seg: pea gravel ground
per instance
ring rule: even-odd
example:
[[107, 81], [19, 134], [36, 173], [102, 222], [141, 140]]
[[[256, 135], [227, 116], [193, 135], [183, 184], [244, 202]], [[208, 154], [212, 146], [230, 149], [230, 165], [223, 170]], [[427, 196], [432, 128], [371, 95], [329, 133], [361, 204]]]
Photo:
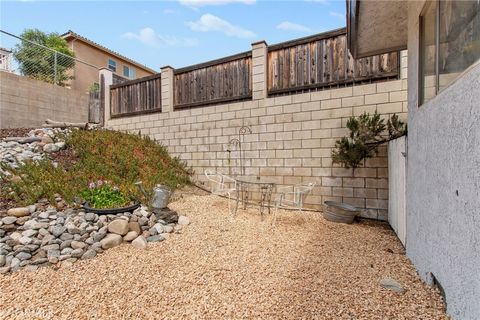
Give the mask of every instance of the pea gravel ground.
[[[268, 219], [261, 223], [257, 209], [242, 210], [236, 218], [229, 216], [226, 200], [214, 196], [186, 195], [169, 206], [190, 218], [192, 223], [180, 234], [175, 234], [164, 242], [150, 245], [145, 252], [126, 244], [109, 250], [94, 259], [56, 268], [46, 267], [33, 272], [25, 270], [0, 277], [0, 319], [446, 319], [439, 291], [422, 283], [395, 236], [385, 223], [362, 222], [351, 225], [334, 224], [326, 221], [314, 212], [299, 213], [288, 211], [281, 211], [276, 228], [271, 227]], [[402, 283], [406, 290], [403, 295], [381, 288], [378, 282], [385, 277], [391, 277]]]

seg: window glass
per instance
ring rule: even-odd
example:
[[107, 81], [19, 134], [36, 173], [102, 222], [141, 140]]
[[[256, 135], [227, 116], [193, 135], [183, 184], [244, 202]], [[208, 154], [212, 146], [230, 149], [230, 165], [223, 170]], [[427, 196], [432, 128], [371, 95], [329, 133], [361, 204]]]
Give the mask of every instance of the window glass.
[[114, 72], [116, 72], [116, 61], [112, 60], [113, 59], [108, 59], [108, 69]]
[[421, 65], [420, 90], [420, 102], [425, 103], [436, 95], [436, 65], [435, 61], [436, 53], [436, 38], [435, 34], [436, 14], [436, 2], [431, 2], [426, 9], [420, 19], [420, 34], [421, 56], [420, 67]]
[[447, 0], [439, 2], [440, 17], [439, 22], [439, 90], [445, 87], [454, 80], [457, 76], [480, 58], [480, 1], [458, 1]]
[[134, 79], [135, 77], [135, 69], [131, 68], [133, 67], [124, 66], [123, 69], [123, 75], [128, 78], [130, 79]]

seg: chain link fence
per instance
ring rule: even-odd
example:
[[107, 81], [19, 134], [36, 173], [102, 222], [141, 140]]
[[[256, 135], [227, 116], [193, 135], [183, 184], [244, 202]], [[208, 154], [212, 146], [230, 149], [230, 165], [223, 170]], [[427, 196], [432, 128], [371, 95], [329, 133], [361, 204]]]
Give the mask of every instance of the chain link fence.
[[80, 60], [65, 53], [54, 50], [48, 47], [20, 37], [2, 30], [0, 30], [0, 71], [10, 72], [60, 86], [69, 87], [85, 73], [92, 74], [98, 74], [98, 67], [84, 61]]

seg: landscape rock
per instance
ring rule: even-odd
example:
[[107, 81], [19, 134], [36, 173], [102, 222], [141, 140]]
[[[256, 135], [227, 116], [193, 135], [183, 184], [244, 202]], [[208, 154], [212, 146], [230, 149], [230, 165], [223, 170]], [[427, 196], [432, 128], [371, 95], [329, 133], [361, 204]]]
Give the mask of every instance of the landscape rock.
[[138, 236], [135, 240], [133, 240], [131, 244], [136, 248], [141, 249], [146, 249], [147, 247], [147, 243], [146, 239], [142, 236]]
[[31, 258], [31, 254], [26, 252], [21, 252], [17, 254], [16, 257], [17, 258], [22, 261], [27, 260]]
[[70, 253], [71, 257], [76, 258], [81, 258], [83, 256], [84, 252], [82, 249], [75, 249]]
[[7, 216], [1, 219], [2, 223], [7, 225], [16, 223], [17, 217], [13, 216]]
[[113, 221], [108, 224], [108, 230], [111, 234], [112, 233], [119, 235], [124, 235], [128, 232], [129, 226], [128, 228], [128, 223], [126, 220], [120, 219], [118, 219]]
[[121, 235], [116, 234], [112, 233], [108, 233], [105, 238], [103, 238], [100, 242], [102, 246], [102, 249], [108, 249], [116, 246], [122, 243], [123, 239]]
[[29, 215], [30, 215], [30, 211], [28, 207], [19, 207], [17, 208], [12, 208], [7, 211], [7, 215], [10, 216], [19, 217], [23, 217]]
[[404, 293], [405, 291], [405, 290], [401, 284], [395, 280], [390, 278], [385, 278], [380, 281], [380, 286], [386, 289], [391, 290], [398, 293]]
[[3, 267], [6, 263], [6, 259], [5, 255], [0, 255], [0, 267]]
[[134, 231], [138, 233], [136, 234], [140, 234], [141, 232], [141, 228], [139, 222], [135, 221], [130, 221], [128, 224], [129, 231]]
[[90, 259], [95, 257], [97, 253], [94, 249], [90, 249], [86, 251], [81, 257], [82, 260]]
[[149, 242], [159, 242], [165, 240], [165, 238], [164, 238], [160, 235], [155, 235], [151, 236], [146, 239], [148, 243]]
[[74, 241], [76, 240], [72, 241], [70, 245], [72, 247], [70, 248], [77, 249], [83, 249], [86, 245], [85, 243], [80, 241]]
[[123, 240], [128, 242], [132, 241], [138, 237], [138, 233], [135, 231], [129, 231], [123, 238]]
[[178, 224], [182, 226], [189, 225], [190, 223], [190, 221], [188, 217], [181, 215], [178, 218]]

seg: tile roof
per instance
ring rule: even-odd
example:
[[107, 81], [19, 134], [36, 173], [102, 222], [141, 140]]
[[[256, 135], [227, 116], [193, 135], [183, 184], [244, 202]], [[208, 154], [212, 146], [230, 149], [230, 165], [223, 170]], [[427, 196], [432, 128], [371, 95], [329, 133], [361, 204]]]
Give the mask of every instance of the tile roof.
[[129, 63], [154, 74], [158, 73], [158, 71], [156, 71], [127, 57], [122, 55], [99, 44], [74, 32], [72, 30], [68, 30], [67, 32], [61, 35], [61, 37], [67, 40], [69, 38], [73, 38], [78, 39], [91, 45], [101, 50], [109, 53], [119, 58], [129, 62]]

